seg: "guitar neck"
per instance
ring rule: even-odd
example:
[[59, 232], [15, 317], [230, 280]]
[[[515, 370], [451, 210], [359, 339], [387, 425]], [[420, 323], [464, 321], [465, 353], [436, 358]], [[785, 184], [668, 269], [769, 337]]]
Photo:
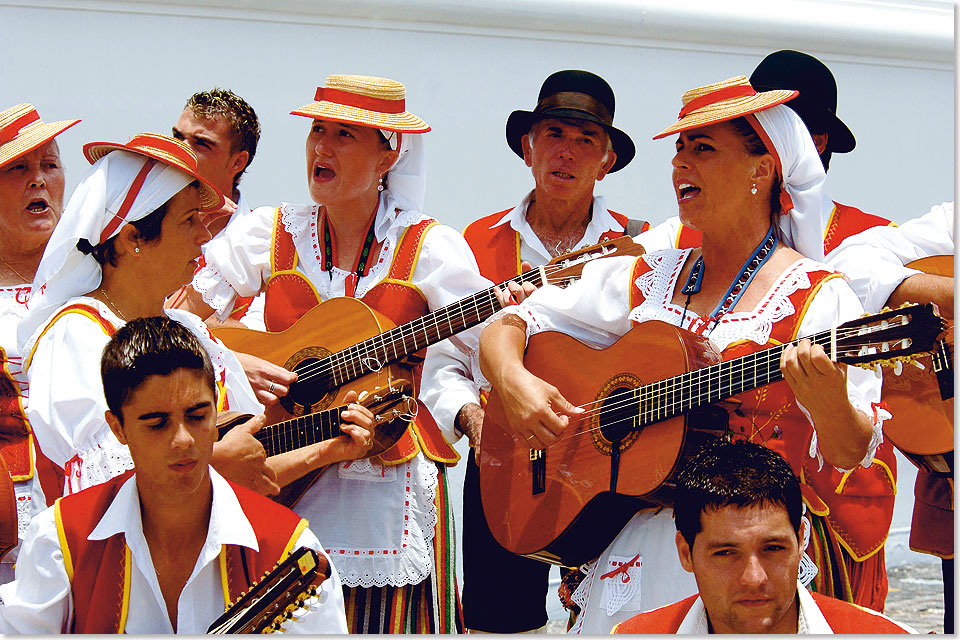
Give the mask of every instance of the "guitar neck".
[[496, 289], [511, 281], [521, 284], [528, 282], [539, 288], [547, 280], [543, 266], [528, 271], [497, 286], [479, 292], [326, 357], [320, 363], [319, 369], [326, 372], [330, 387], [336, 387], [392, 363], [400, 361], [418, 351], [483, 322], [503, 307], [495, 293]]
[[[781, 356], [788, 343], [767, 349], [732, 360], [722, 362], [640, 387], [633, 391], [634, 401], [638, 403], [640, 424], [645, 425], [678, 416], [699, 407], [715, 403], [743, 392], [784, 379], [780, 370]], [[830, 329], [806, 338], [823, 347], [829, 357], [836, 359], [835, 330]]]
[[287, 452], [334, 438], [342, 434], [340, 429], [341, 423], [340, 414], [345, 408], [340, 406], [310, 414], [264, 427], [253, 435], [263, 445], [267, 457]]

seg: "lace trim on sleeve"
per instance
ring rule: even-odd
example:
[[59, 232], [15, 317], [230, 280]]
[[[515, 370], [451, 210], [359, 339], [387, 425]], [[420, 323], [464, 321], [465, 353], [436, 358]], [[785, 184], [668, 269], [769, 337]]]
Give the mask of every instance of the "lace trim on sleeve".
[[225, 320], [233, 308], [237, 293], [216, 268], [210, 265], [206, 265], [193, 276], [192, 287], [201, 294], [203, 301], [216, 311], [218, 319]]

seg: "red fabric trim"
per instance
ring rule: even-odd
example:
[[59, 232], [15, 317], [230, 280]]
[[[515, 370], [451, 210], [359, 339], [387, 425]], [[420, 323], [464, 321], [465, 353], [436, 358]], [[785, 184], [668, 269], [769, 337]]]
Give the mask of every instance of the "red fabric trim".
[[682, 107], [678, 117], [682, 118], [694, 111], [702, 108], [722, 101], [740, 97], [748, 97], [758, 94], [750, 85], [738, 85], [736, 86], [728, 87], [711, 92], [692, 100]]
[[837, 247], [847, 238], [868, 229], [878, 226], [885, 226], [890, 225], [891, 221], [883, 217], [866, 213], [854, 207], [834, 202], [834, 215], [830, 216], [829, 227], [825, 230], [824, 243], [824, 254], [828, 253]]
[[36, 109], [31, 109], [29, 112], [11, 122], [7, 126], [0, 130], [0, 144], [5, 144], [15, 139], [23, 128], [35, 122], [41, 121]]
[[813, 592], [810, 593], [827, 622], [835, 633], [842, 634], [896, 634], [910, 633], [901, 626], [877, 613], [862, 608], [855, 605]]
[[489, 228], [513, 209], [507, 209], [479, 219], [468, 225], [463, 234], [475, 257], [481, 274], [495, 283], [500, 283], [519, 274], [519, 244], [516, 231], [508, 224], [503, 224], [493, 229]]
[[119, 209], [104, 229], [100, 236], [99, 243], [101, 244], [110, 238], [114, 232], [124, 221], [127, 214], [140, 191], [145, 180], [149, 172], [158, 161], [151, 158], [147, 160], [135, 178], [128, 191]]
[[696, 594], [680, 601], [654, 610], [636, 615], [617, 625], [612, 632], [618, 634], [674, 634], [679, 628], [688, 613], [699, 596]]
[[332, 88], [318, 87], [315, 96], [316, 101], [325, 101], [375, 112], [395, 114], [405, 112], [405, 99], [394, 100], [365, 96], [350, 92]]

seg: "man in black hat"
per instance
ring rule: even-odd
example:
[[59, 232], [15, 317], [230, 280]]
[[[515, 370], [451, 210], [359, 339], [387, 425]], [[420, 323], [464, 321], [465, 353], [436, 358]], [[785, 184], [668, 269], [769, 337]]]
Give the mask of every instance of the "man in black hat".
[[[542, 86], [533, 111], [514, 110], [506, 123], [507, 145], [532, 170], [535, 186], [516, 206], [479, 219], [469, 225], [463, 233], [474, 252], [483, 276], [497, 283], [520, 274], [521, 264], [538, 266], [563, 253], [624, 235], [637, 235], [650, 225], [607, 209], [604, 198], [594, 194], [595, 183], [628, 165], [636, 151], [629, 136], [612, 125], [616, 99], [608, 82], [588, 71], [562, 70], [547, 77]], [[435, 372], [453, 383], [442, 385], [443, 395], [423, 398], [438, 421], [452, 422], [471, 442], [464, 489], [463, 552], [463, 605], [465, 626], [470, 630], [500, 633], [515, 633], [538, 629], [548, 622], [545, 604], [549, 569], [547, 564], [518, 556], [500, 547], [491, 534], [481, 508], [476, 451], [480, 445], [483, 416], [478, 387], [455, 384], [471, 378], [467, 364], [460, 370]]]

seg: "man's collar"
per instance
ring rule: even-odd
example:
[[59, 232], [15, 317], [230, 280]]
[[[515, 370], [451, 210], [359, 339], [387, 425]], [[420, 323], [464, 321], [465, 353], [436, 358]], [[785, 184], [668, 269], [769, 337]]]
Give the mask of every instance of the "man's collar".
[[[832, 634], [833, 632], [813, 598], [804, 586], [797, 581], [798, 615], [797, 634]], [[707, 635], [709, 631], [709, 623], [702, 599], [698, 596], [677, 630], [677, 634], [684, 634]]]
[[[213, 496], [211, 510], [211, 517], [205, 545], [215, 546], [218, 550], [221, 545], [228, 544], [243, 545], [258, 552], [259, 548], [252, 526], [241, 508], [234, 492], [227, 482], [212, 467], [208, 467]], [[119, 533], [124, 534], [128, 541], [135, 537], [142, 537], [142, 527], [140, 502], [135, 480], [137, 474], [133, 474], [121, 487], [101, 519], [88, 537], [89, 540], [106, 539]]]
[[[598, 237], [608, 230], [622, 231], [624, 228], [610, 213], [605, 205], [605, 197], [595, 194], [592, 204], [592, 220], [588, 223], [586, 237], [591, 237], [591, 232], [595, 230]], [[496, 222], [489, 227], [491, 230], [508, 223], [516, 231], [522, 233], [525, 229], [529, 229], [529, 225], [526, 221], [526, 214], [530, 203], [535, 195], [535, 190], [531, 190], [516, 207], [508, 211]]]

